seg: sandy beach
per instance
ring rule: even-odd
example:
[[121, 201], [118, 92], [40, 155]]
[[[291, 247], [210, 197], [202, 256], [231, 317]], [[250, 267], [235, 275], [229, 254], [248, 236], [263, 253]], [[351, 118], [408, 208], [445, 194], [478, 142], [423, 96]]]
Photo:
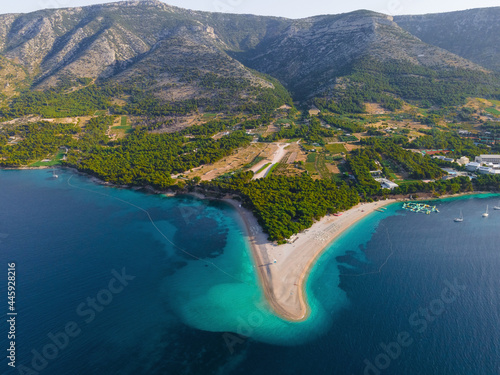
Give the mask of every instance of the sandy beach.
[[277, 246], [267, 240], [267, 235], [263, 232], [256, 219], [250, 211], [241, 207], [239, 202], [227, 198], [226, 201], [235, 207], [239, 212], [245, 224], [249, 241], [251, 245], [254, 261], [263, 290], [270, 305], [277, 314], [289, 321], [303, 321], [310, 315], [304, 286], [310, 270], [315, 262], [330, 243], [345, 230], [380, 207], [396, 202], [395, 198], [383, 201], [370, 203], [361, 203], [339, 216], [328, 215], [317, 222], [310, 228], [291, 239], [292, 243]]

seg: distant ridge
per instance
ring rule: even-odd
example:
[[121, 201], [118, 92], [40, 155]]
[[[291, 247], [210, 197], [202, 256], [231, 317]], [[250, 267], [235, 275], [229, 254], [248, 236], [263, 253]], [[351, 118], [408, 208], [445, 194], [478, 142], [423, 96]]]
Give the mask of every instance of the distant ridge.
[[472, 61], [489, 69], [500, 72], [500, 49], [499, 45], [500, 27], [500, 7], [492, 7], [445, 13], [395, 17], [395, 21], [403, 28], [421, 39], [427, 43], [435, 45]]

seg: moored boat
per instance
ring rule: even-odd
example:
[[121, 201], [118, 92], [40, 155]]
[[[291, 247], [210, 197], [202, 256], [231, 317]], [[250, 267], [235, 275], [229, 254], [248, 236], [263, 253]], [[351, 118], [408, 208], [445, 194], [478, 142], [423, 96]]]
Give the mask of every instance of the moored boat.
[[494, 210], [500, 210], [500, 201], [499, 204], [495, 206], [494, 205]]
[[486, 212], [482, 214], [482, 217], [488, 217], [489, 216], [488, 209], [488, 204], [486, 207]]

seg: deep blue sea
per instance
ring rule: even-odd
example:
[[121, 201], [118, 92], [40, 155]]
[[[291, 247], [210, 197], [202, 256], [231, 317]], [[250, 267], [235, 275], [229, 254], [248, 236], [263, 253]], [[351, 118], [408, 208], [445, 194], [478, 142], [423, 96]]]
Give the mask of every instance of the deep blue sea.
[[[390, 205], [386, 213], [376, 212], [346, 232], [326, 251], [312, 271], [306, 287], [313, 314], [306, 322], [288, 323], [271, 313], [259, 288], [241, 222], [233, 209], [223, 203], [183, 197], [174, 198], [96, 185], [90, 179], [59, 169], [55, 180], [49, 170], [28, 171], [0, 171], [0, 310], [3, 318], [0, 327], [2, 357], [0, 374], [59, 375], [160, 375], [193, 374], [290, 375], [294, 374], [500, 375], [500, 211], [493, 211], [500, 198], [494, 194], [434, 201], [441, 213], [426, 215], [401, 210], [401, 204]], [[16, 264], [15, 368], [8, 367], [8, 331], [7, 268], [12, 261]], [[461, 224], [453, 221], [462, 209], [465, 220]], [[488, 219], [480, 216], [490, 206]]]

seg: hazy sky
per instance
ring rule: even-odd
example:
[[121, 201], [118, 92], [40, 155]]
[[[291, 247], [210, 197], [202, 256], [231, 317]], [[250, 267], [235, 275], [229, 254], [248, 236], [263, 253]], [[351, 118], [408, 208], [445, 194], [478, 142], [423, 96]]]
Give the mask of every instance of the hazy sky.
[[[367, 9], [393, 15], [402, 14], [415, 14], [434, 13], [483, 7], [500, 6], [500, 0], [376, 0], [353, 0], [349, 1], [341, 0], [169, 0], [165, 3], [181, 7], [199, 10], [281, 16], [292, 18], [298, 18], [322, 14], [336, 14], [361, 9]], [[2, 0], [0, 6], [0, 13], [9, 13], [28, 12], [45, 8], [56, 8], [78, 6], [110, 2], [105, 0]]]

